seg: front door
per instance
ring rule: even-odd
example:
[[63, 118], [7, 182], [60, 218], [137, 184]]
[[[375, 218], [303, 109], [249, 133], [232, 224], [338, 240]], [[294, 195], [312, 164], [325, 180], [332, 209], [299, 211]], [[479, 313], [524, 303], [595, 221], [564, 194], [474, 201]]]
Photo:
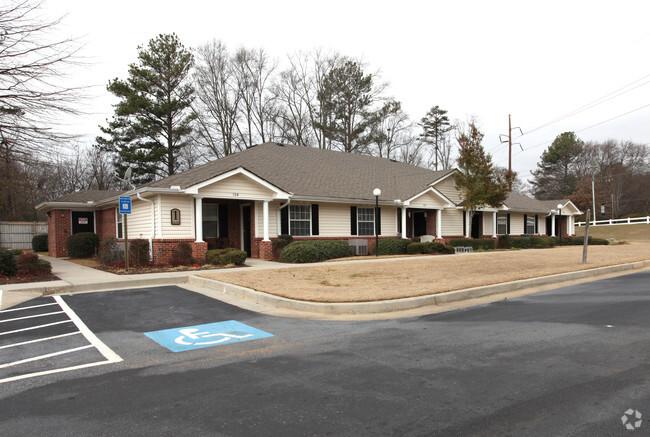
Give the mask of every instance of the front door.
[[94, 233], [94, 213], [91, 211], [71, 211], [72, 225], [72, 234], [87, 232]]
[[252, 256], [251, 255], [251, 209], [250, 205], [243, 205], [242, 208], [242, 224], [243, 250], [247, 252], [248, 257]]
[[471, 232], [471, 238], [475, 239], [480, 238], [481, 230], [482, 213], [480, 212], [475, 212], [472, 219]]
[[413, 212], [413, 222], [414, 236], [418, 237], [426, 234], [426, 217], [425, 212], [421, 211]]

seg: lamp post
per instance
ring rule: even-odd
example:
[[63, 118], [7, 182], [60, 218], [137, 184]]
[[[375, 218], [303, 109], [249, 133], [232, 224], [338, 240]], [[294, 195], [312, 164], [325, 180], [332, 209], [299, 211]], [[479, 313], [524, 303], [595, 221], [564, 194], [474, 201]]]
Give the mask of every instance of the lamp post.
[[562, 213], [562, 209], [563, 205], [562, 204], [558, 204], [557, 206], [559, 213], [558, 218], [559, 224], [558, 229], [559, 227], [559, 246], [561, 246], [561, 238], [562, 232], [561, 225]]
[[378, 199], [381, 194], [381, 190], [379, 188], [375, 188], [373, 191], [373, 195], [376, 197], [376, 201], [374, 219], [375, 241], [375, 249], [376, 257], [378, 257], [379, 248], [378, 245], [378, 225], [377, 221], [379, 213]]

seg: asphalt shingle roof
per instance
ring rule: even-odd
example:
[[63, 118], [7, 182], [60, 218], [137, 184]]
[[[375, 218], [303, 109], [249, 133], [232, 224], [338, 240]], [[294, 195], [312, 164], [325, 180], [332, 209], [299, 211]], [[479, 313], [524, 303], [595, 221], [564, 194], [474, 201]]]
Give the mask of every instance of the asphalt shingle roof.
[[374, 187], [382, 190], [381, 200], [407, 199], [423, 191], [433, 182], [455, 170], [435, 171], [383, 158], [299, 146], [265, 143], [187, 171], [146, 185], [150, 187], [165, 188], [179, 186], [183, 189], [208, 180], [232, 170], [242, 167], [282, 190], [298, 196], [365, 200], [374, 198], [372, 194]]
[[118, 196], [124, 191], [104, 190], [82, 190], [77, 192], [71, 193], [61, 197], [54, 200], [54, 202], [66, 202], [75, 203], [73, 202], [85, 203], [89, 201], [96, 202], [108, 199], [114, 197]]

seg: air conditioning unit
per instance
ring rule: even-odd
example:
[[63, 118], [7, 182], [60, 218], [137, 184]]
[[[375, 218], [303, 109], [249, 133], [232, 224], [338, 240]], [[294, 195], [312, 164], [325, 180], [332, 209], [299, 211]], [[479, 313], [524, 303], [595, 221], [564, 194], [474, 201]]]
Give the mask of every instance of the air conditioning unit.
[[368, 240], [364, 239], [351, 239], [353, 240], [348, 240], [348, 242], [354, 249], [354, 254], [358, 256], [361, 255], [368, 255]]

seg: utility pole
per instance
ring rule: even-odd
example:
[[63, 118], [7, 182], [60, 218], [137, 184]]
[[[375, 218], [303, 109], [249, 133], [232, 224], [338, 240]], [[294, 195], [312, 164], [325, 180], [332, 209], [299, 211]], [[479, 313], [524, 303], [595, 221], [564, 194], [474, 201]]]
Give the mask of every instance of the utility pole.
[[596, 212], [595, 191], [595, 169], [592, 165], [592, 193], [593, 213], [593, 224], [595, 227], [596, 223]]
[[[523, 136], [523, 131], [518, 127], [512, 128], [511, 123], [511, 116], [509, 113], [508, 118], [508, 136], [507, 134], [508, 140], [507, 140], [509, 147], [509, 161], [508, 168], [509, 174], [512, 174], [512, 131], [518, 129]], [[512, 178], [509, 181], [509, 191], [512, 191]], [[502, 144], [507, 141], [501, 138], [507, 135], [499, 135]], [[518, 144], [523, 152], [523, 148], [520, 143], [515, 143]]]

